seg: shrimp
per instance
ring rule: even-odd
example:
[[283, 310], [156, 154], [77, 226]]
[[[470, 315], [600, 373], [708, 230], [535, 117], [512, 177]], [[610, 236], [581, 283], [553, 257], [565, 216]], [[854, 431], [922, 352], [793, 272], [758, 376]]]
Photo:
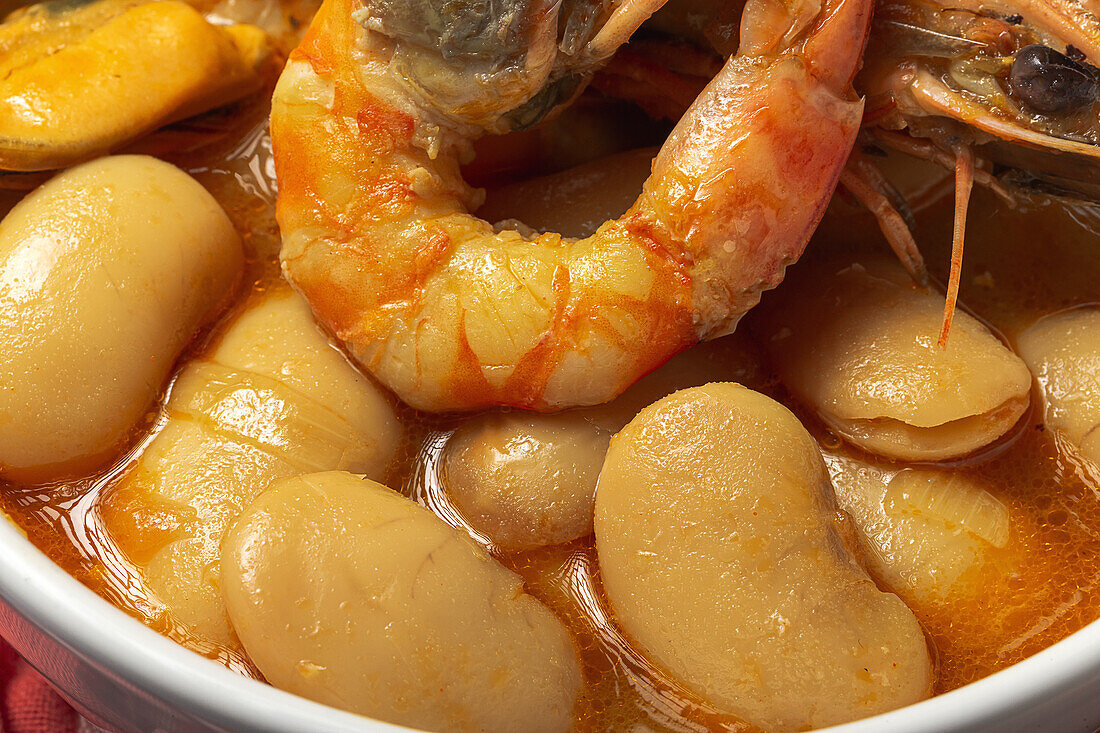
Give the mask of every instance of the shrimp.
[[[1100, 201], [1100, 68], [1100, 4], [1095, 0], [951, 0], [877, 0], [864, 68], [855, 81], [856, 89], [869, 97], [860, 141], [841, 177], [841, 185], [875, 215], [888, 243], [917, 284], [926, 285], [929, 277], [910, 229], [912, 216], [907, 202], [859, 148], [890, 148], [940, 164], [956, 173], [955, 212], [952, 251], [940, 343], [945, 346], [957, 300], [969, 196], [974, 183], [990, 189], [1011, 207], [1017, 203], [1014, 188], [1026, 186]], [[678, 42], [658, 39], [634, 41], [593, 82], [603, 92], [637, 102], [652, 114], [676, 119], [684, 107], [678, 102], [698, 84], [697, 55], [721, 48], [728, 8], [710, 1], [686, 14], [690, 22], [703, 24], [702, 46], [689, 53], [676, 49]], [[994, 165], [1010, 168], [1005, 175], [993, 176]], [[699, 32], [687, 35], [699, 45]], [[684, 30], [673, 25], [674, 38]]]
[[[871, 0], [827, 0], [808, 15], [773, 0], [753, 0], [742, 19], [741, 47], [689, 108], [658, 154], [640, 196], [627, 212], [582, 240], [491, 225], [472, 214], [480, 195], [463, 182], [459, 168], [476, 136], [520, 128], [569, 99], [660, 2], [627, 0], [567, 56], [556, 38], [558, 3], [518, 0], [467, 32], [443, 22], [433, 5], [419, 20], [391, 12], [398, 4], [414, 15], [423, 2], [325, 0], [299, 48], [293, 52], [274, 94], [271, 127], [280, 190], [277, 204], [283, 273], [358, 362], [411, 406], [432, 412], [507, 405], [547, 411], [607, 402], [648, 372], [696, 342], [725, 335], [800, 255], [823, 213], [856, 137], [863, 106], [851, 88], [869, 28]], [[499, 39], [500, 59], [493, 57], [489, 37]]]
[[[1094, 64], [1100, 63], [1100, 3], [1095, 0], [966, 0], [941, 4], [930, 0], [879, 0], [864, 69], [857, 83], [869, 96], [867, 122], [873, 139], [891, 147], [904, 146], [905, 151], [954, 165], [961, 145], [975, 149], [976, 155], [1008, 166], [1026, 168], [1027, 172], [1063, 189], [1096, 198], [1095, 180], [1100, 168], [1100, 71]], [[928, 147], [898, 141], [897, 130], [928, 143]]]
[[[866, 142], [928, 159], [954, 170], [956, 178], [952, 253], [940, 345], [946, 344], [958, 293], [969, 194], [974, 183], [987, 186], [1011, 206], [1016, 198], [990, 171], [993, 163], [1018, 168], [1007, 179], [1056, 192], [1100, 200], [1100, 70], [1093, 64], [1100, 63], [1100, 4], [1095, 0], [965, 0], [941, 4], [933, 0], [878, 0], [866, 63], [856, 85], [869, 96], [864, 123]], [[892, 241], [912, 238], [895, 227]]]

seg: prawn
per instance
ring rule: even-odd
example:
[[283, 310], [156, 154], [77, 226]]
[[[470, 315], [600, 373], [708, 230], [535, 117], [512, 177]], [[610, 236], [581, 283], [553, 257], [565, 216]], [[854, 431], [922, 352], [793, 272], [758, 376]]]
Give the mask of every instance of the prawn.
[[[947, 3], [936, 0], [878, 0], [862, 72], [854, 84], [868, 99], [861, 138], [841, 178], [841, 185], [875, 215], [888, 242], [917, 284], [926, 285], [928, 276], [910, 229], [913, 219], [908, 203], [861, 150], [892, 149], [939, 164], [955, 173], [955, 223], [940, 344], [946, 343], [957, 299], [969, 196], [974, 184], [988, 188], [1010, 207], [1017, 204], [1017, 188], [1032, 188], [1100, 201], [1100, 68], [1100, 4], [1095, 0], [967, 0]], [[633, 53], [618, 55], [593, 83], [606, 93], [635, 101], [655, 114], [675, 119], [684, 107], [677, 102], [689, 93], [699, 74], [683, 61], [693, 56], [677, 51], [673, 58], [669, 41], [631, 42]], [[702, 36], [717, 52], [724, 43], [726, 6], [709, 5]], [[653, 74], [654, 61], [665, 67], [662, 74]]]
[[[955, 172], [955, 219], [950, 270], [940, 343], [945, 346], [958, 295], [969, 194], [974, 183], [987, 187], [1012, 207], [1016, 198], [1000, 179], [989, 173], [994, 163], [1019, 169], [1006, 178], [1020, 184], [1037, 184], [1049, 191], [1097, 199], [1100, 191], [1095, 182], [1100, 174], [1100, 68], [1100, 4], [1093, 0], [966, 0], [941, 4], [933, 0], [879, 0], [864, 69], [856, 84], [869, 96], [863, 137], [868, 144], [897, 150], [941, 164]], [[897, 226], [890, 241], [912, 239]]]
[[[376, 0], [325, 0], [300, 46], [292, 53], [274, 94], [271, 127], [279, 189], [277, 213], [283, 237], [282, 272], [355, 359], [410, 406], [431, 412], [508, 405], [547, 411], [606, 402], [677, 353], [699, 341], [725, 336], [800, 255], [830, 199], [858, 131], [863, 105], [851, 88], [869, 28], [871, 0], [826, 0], [810, 14], [772, 0], [753, 0], [742, 18], [741, 45], [683, 116], [656, 157], [639, 198], [621, 218], [606, 222], [591, 236], [579, 240], [491, 225], [472, 214], [480, 196], [459, 175], [473, 138], [526, 126], [569, 99], [660, 2], [626, 0], [566, 58], [556, 37], [558, 3], [520, 0], [467, 34], [438, 16], [406, 18], [422, 5]], [[502, 49], [494, 62], [485, 37]]]

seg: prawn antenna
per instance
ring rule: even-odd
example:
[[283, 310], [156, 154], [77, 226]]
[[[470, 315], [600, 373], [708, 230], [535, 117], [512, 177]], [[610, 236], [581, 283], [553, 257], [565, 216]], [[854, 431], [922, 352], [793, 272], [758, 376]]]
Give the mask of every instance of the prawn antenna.
[[950, 269], [942, 324], [938, 344], [941, 349], [945, 349], [956, 308], [960, 283], [966, 221], [970, 196], [974, 181], [974, 158], [971, 149], [964, 145], [960, 144], [955, 146], [955, 209]]

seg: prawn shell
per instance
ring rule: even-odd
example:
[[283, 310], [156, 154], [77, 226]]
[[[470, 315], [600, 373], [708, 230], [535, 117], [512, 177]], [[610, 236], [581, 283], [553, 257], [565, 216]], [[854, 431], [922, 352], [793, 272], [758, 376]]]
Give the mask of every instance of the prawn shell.
[[823, 10], [802, 45], [762, 57], [732, 59], [687, 113], [659, 155], [641, 196], [621, 218], [603, 223], [591, 237], [575, 242], [549, 232], [532, 238], [516, 230], [499, 231], [470, 213], [480, 198], [461, 179], [459, 161], [471, 131], [445, 127], [434, 109], [420, 109], [393, 75], [394, 49], [353, 24], [348, 0], [327, 0], [276, 87], [272, 116], [272, 141], [281, 184], [278, 205], [284, 275], [309, 301], [316, 315], [348, 348], [356, 360], [413, 407], [429, 411], [467, 410], [502, 404], [544, 411], [605, 403], [677, 353], [699, 341], [730, 333], [741, 315], [782, 278], [786, 266], [799, 257], [824, 210], [855, 137], [863, 105], [847, 87], [869, 20], [869, 4], [853, 0]]

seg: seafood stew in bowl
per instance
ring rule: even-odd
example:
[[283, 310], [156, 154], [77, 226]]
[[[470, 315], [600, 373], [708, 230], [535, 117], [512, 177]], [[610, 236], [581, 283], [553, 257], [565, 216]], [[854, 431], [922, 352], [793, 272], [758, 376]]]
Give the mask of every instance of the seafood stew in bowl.
[[343, 711], [423, 730], [810, 730], [882, 715], [958, 689], [1036, 655], [1100, 617], [1094, 589], [1100, 540], [1100, 287], [1094, 269], [1100, 214], [1091, 186], [1100, 81], [1100, 24], [1068, 3], [961, 7], [848, 0], [730, 4], [699, 0], [476, 4], [395, 0], [92, 0], [15, 8], [0, 26], [0, 386], [0, 507], [55, 564], [145, 626], [240, 675]]

